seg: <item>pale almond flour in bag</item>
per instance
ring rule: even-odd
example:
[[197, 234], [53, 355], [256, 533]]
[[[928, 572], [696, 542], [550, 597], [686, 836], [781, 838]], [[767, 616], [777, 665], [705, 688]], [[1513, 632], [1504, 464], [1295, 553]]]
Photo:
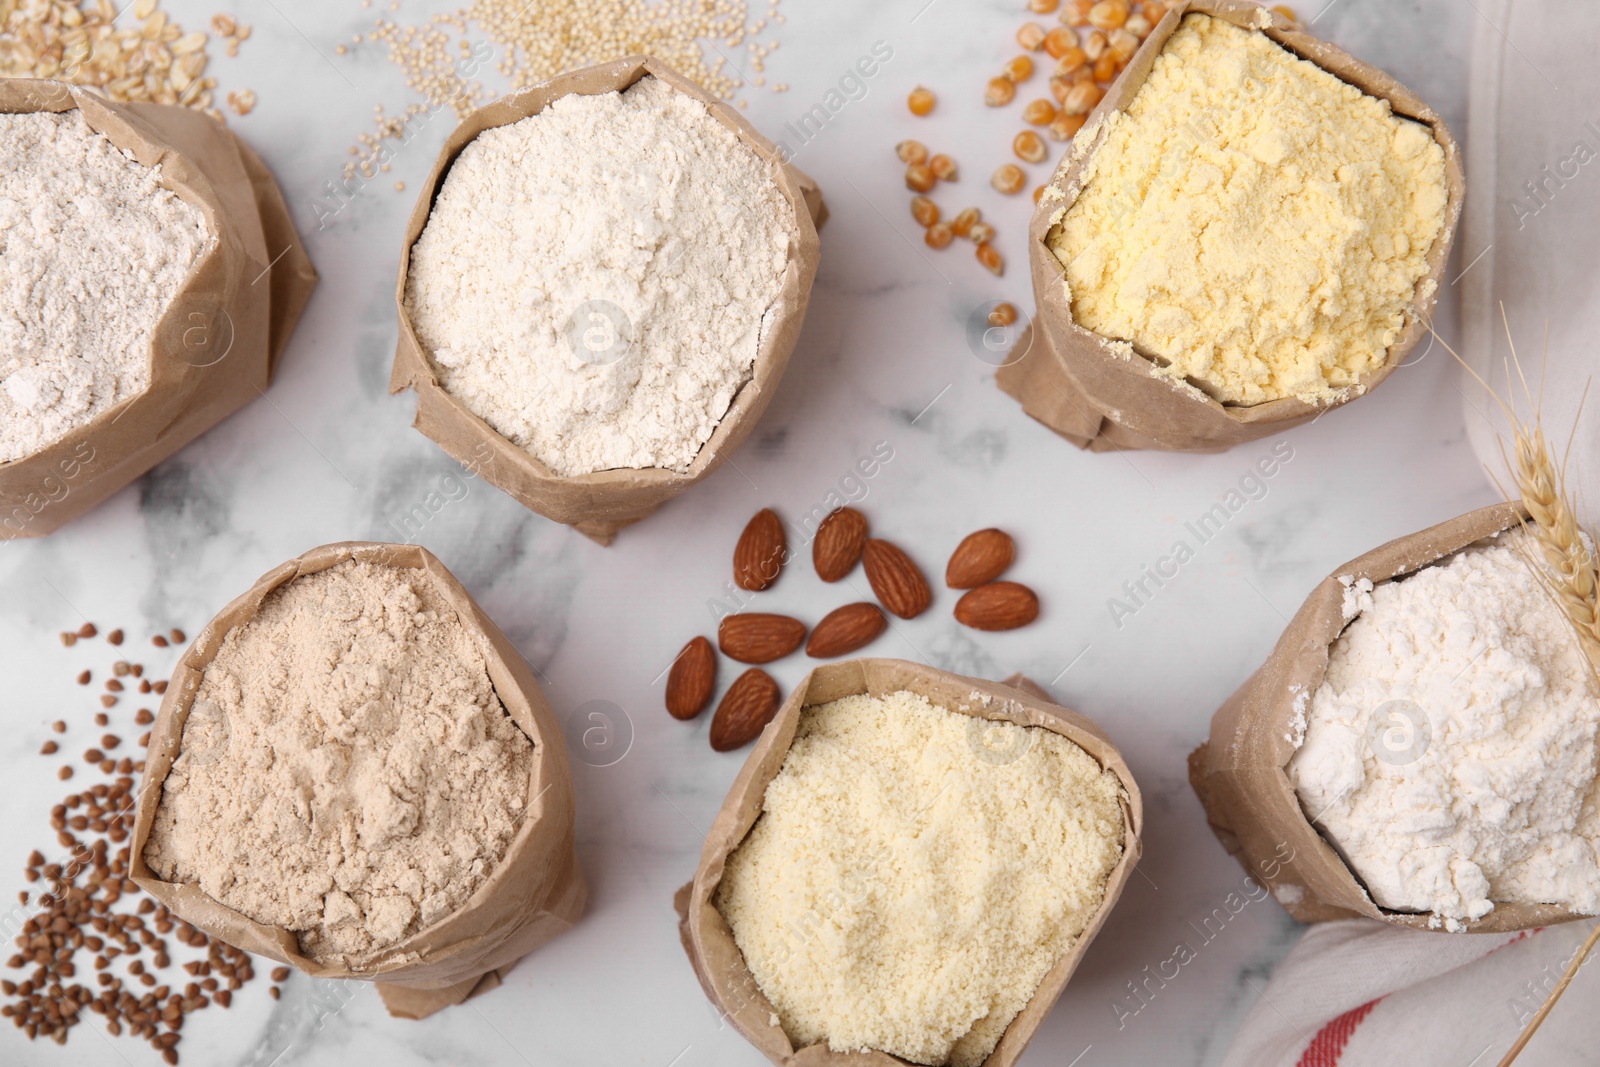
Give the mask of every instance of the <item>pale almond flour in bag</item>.
[[622, 92], [561, 97], [535, 116], [481, 133], [455, 158], [412, 254], [404, 301], [443, 387], [490, 426], [562, 476], [621, 468], [687, 469], [752, 372], [765, 319], [782, 287], [794, 214], [758, 156], [699, 102], [649, 76]]
[[205, 673], [184, 729], [181, 750], [165, 782], [144, 859], [165, 881], [197, 883], [211, 897], [258, 922], [297, 932], [303, 954], [318, 960], [352, 956], [391, 945], [455, 910], [484, 881], [515, 835], [526, 807], [533, 746], [499, 703], [478, 642], [418, 570], [350, 561], [291, 581], [269, 595], [256, 618], [229, 633]]
[[160, 186], [160, 168], [145, 168], [88, 125], [80, 111], [0, 115], [0, 463], [20, 459], [50, 445], [118, 403], [144, 391], [151, 381], [151, 343], [153, 331], [201, 257], [215, 244], [201, 212]]
[[879, 1049], [915, 1063], [974, 1067], [985, 1060], [1052, 967], [1069, 951], [1102, 904], [1109, 875], [1121, 857], [1124, 828], [1119, 780], [1078, 746], [1054, 732], [950, 712], [916, 693], [901, 691], [882, 696], [856, 695], [806, 709], [782, 768], [766, 789], [761, 817], [729, 859], [715, 900], [739, 949], [794, 1047], [823, 1043], [835, 1051]]

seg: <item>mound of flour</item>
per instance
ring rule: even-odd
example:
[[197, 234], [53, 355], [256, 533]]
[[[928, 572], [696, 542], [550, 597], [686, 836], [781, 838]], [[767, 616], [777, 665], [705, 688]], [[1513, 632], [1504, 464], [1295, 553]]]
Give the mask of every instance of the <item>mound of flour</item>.
[[687, 469], [753, 371], [764, 318], [781, 290], [795, 216], [759, 157], [700, 103], [651, 77], [621, 93], [562, 97], [537, 115], [481, 133], [453, 163], [413, 252], [405, 296], [411, 318], [445, 388], [498, 432], [563, 476], [617, 468]]
[[31, 455], [148, 387], [151, 377], [150, 348], [152, 333], [199, 259], [214, 243], [201, 212], [160, 185], [160, 168], [145, 168], [89, 126], [79, 110], [61, 113], [0, 114], [0, 463]]

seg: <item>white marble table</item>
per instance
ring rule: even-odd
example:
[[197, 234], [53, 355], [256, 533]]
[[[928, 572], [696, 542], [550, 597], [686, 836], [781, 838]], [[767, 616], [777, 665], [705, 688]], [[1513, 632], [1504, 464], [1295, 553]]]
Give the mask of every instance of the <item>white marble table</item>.
[[[1331, 568], [1378, 543], [1494, 499], [1469, 451], [1448, 358], [1436, 350], [1358, 404], [1284, 436], [1294, 458], [1149, 604], [1116, 626], [1106, 602], [1169, 547], [1177, 530], [1236, 484], [1277, 438], [1217, 456], [1084, 455], [1023, 416], [964, 342], [964, 322], [979, 303], [1004, 297], [1032, 307], [1022, 250], [1027, 205], [995, 195], [985, 182], [1019, 124], [982, 107], [981, 84], [1012, 52], [1019, 0], [900, 0], [886, 4], [789, 0], [768, 75], [792, 90], [751, 92], [748, 117], [775, 138], [879, 40], [894, 51], [868, 89], [796, 156], [822, 184], [832, 210], [810, 316], [789, 374], [758, 431], [730, 465], [604, 550], [477, 481], [417, 535], [465, 582], [544, 677], [559, 715], [603, 700], [631, 731], [631, 747], [614, 763], [575, 747], [579, 848], [593, 896], [582, 925], [521, 964], [500, 991], [421, 1023], [391, 1021], [367, 987], [334, 1015], [314, 1010], [315, 984], [296, 974], [275, 1003], [258, 981], [227, 1011], [203, 1011], [183, 1029], [185, 1064], [755, 1065], [764, 1061], [709, 1010], [679, 947], [670, 898], [693, 871], [702, 834], [744, 757], [710, 752], [706, 719], [687, 726], [666, 717], [658, 675], [688, 636], [713, 629], [707, 601], [721, 594], [736, 533], [757, 507], [806, 512], [878, 441], [894, 449], [861, 507], [934, 571], [961, 535], [985, 524], [1012, 530], [1021, 548], [1014, 575], [1037, 588], [1046, 608], [1037, 626], [998, 636], [963, 630], [948, 616], [953, 596], [870, 651], [997, 679], [1021, 670], [1105, 726], [1129, 759], [1147, 801], [1145, 861], [1025, 1060], [1028, 1065], [1213, 1064], [1299, 928], [1270, 900], [1252, 903], [1207, 940], [1195, 928], [1245, 877], [1213, 838], [1186, 780], [1185, 759], [1220, 702], [1260, 663], [1302, 597]], [[334, 44], [368, 28], [374, 12], [351, 1], [237, 0], [237, 13], [256, 28], [238, 60], [217, 62], [225, 88], [255, 88], [260, 106], [234, 126], [263, 153], [284, 186], [323, 279], [269, 394], [80, 521], [46, 540], [0, 545], [0, 664], [7, 680], [0, 882], [20, 890], [22, 856], [47, 840], [47, 809], [64, 790], [36, 751], [56, 717], [85, 723], [96, 707], [70, 676], [111, 662], [103, 642], [64, 650], [55, 634], [88, 618], [138, 634], [176, 624], [192, 632], [268, 567], [324, 541], [398, 538], [390, 525], [457, 468], [409, 425], [414, 401], [385, 393], [396, 329], [392, 294], [400, 235], [412, 194], [392, 191], [394, 178], [417, 187], [450, 123], [442, 118], [399, 154], [393, 171], [320, 232], [310, 206], [380, 102], [391, 114], [412, 100], [395, 69], [372, 50], [336, 57]], [[1314, 28], [1413, 86], [1463, 132], [1473, 7], [1458, 0], [1334, 0]], [[999, 221], [1009, 271], [996, 281], [963, 251], [923, 254], [891, 146], [908, 135], [953, 152], [966, 169], [959, 191]], [[78, 1029], [67, 1048], [27, 1043], [9, 1025], [0, 1029], [0, 1063], [154, 1064], [146, 1045]], [[835, 602], [804, 566], [782, 581], [766, 602], [815, 620]], [[1127, 989], [1183, 939], [1198, 956], [1133, 1015]], [[912, 120], [903, 97], [919, 81], [941, 93], [934, 118]], [[198, 24], [216, 5], [172, 0], [173, 13]], [[807, 669], [798, 655], [774, 670], [787, 687]], [[404, 2], [402, 22], [451, 5]], [[1454, 291], [1446, 291], [1441, 331], [1455, 330]]]

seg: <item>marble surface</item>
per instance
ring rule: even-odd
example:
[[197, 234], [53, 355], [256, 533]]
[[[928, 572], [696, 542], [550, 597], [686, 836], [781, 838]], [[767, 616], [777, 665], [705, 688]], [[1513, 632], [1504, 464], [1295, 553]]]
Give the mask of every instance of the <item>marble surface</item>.
[[[1245, 876], [1213, 838], [1185, 778], [1185, 760], [1218, 705], [1262, 660], [1304, 595], [1327, 571], [1374, 545], [1495, 499], [1467, 446], [1447, 356], [1428, 351], [1369, 398], [1282, 437], [1293, 457], [1152, 601], [1117, 625], [1107, 604], [1280, 438], [1215, 455], [1084, 455], [1020, 414], [964, 340], [969, 314], [1000, 297], [1032, 307], [1021, 251], [1028, 205], [993, 194], [984, 180], [1019, 125], [981, 106], [981, 83], [1015, 50], [1016, 0], [910, 0], [884, 4], [788, 0], [768, 75], [792, 90], [750, 92], [748, 117], [775, 138], [879, 40], [894, 51], [866, 91], [794, 155], [824, 188], [832, 213], [809, 318], [792, 366], [758, 432], [724, 469], [604, 550], [475, 480], [416, 535], [458, 575], [542, 675], [575, 757], [579, 850], [593, 896], [584, 922], [516, 968], [500, 991], [421, 1023], [390, 1021], [370, 988], [334, 995], [296, 974], [277, 1003], [258, 982], [228, 1012], [204, 1011], [183, 1030], [186, 1064], [457, 1063], [755, 1067], [761, 1058], [708, 1008], [679, 947], [671, 902], [744, 755], [710, 752], [706, 720], [678, 724], [662, 710], [663, 670], [688, 636], [710, 632], [738, 529], [762, 505], [795, 516], [814, 508], [879, 441], [893, 450], [859, 506], [935, 573], [960, 535], [985, 524], [1012, 530], [1021, 548], [1013, 575], [1037, 588], [1046, 607], [1037, 626], [991, 636], [957, 627], [942, 589], [931, 612], [881, 639], [870, 651], [997, 679], [1021, 670], [1103, 725], [1123, 750], [1144, 790], [1149, 825], [1140, 869], [1024, 1063], [1212, 1065], [1300, 929], [1270, 900], [1252, 904], [1203, 944], [1194, 928]], [[152, 672], [171, 665], [142, 642], [158, 627], [195, 630], [266, 569], [319, 543], [356, 538], [399, 540], [394, 524], [458, 468], [410, 425], [414, 399], [385, 393], [396, 328], [392, 294], [402, 223], [413, 202], [391, 180], [418, 185], [450, 123], [440, 118], [323, 230], [310, 206], [380, 102], [391, 114], [413, 99], [394, 68], [372, 49], [338, 57], [334, 44], [368, 28], [374, 12], [351, 1], [238, 0], [237, 13], [256, 28], [239, 59], [216, 62], [225, 88], [254, 88], [260, 104], [234, 127], [264, 154], [285, 189], [323, 279], [269, 393], [88, 516], [46, 540], [0, 545], [0, 656], [10, 728], [1, 738], [0, 877], [22, 889], [21, 857], [48, 841], [47, 809], [64, 791], [38, 750], [54, 718], [72, 720], [68, 752], [87, 746], [94, 700], [71, 676], [114, 658], [102, 641], [63, 649], [55, 635], [84, 621], [126, 627]], [[1314, 29], [1411, 84], [1463, 133], [1474, 6], [1453, 0], [1332, 0]], [[994, 280], [965, 251], [927, 252], [916, 239], [891, 145], [910, 135], [955, 154], [965, 171], [947, 210], [973, 202], [998, 221], [1010, 270]], [[156, 1063], [146, 1045], [78, 1029], [64, 1049], [1, 1028], [0, 1062], [36, 1064]], [[1138, 1013], [1119, 1012], [1131, 981], [1186, 939], [1198, 957]], [[760, 602], [814, 621], [839, 599], [799, 566]], [[628, 744], [591, 752], [571, 725], [603, 711]], [[903, 96], [920, 81], [942, 94], [933, 118], [911, 119]], [[198, 23], [217, 5], [172, 1], [174, 14]], [[773, 670], [788, 687], [807, 669], [799, 655]], [[407, 2], [397, 17], [408, 23], [447, 5]], [[1446, 337], [1456, 329], [1453, 289], [1437, 321]]]

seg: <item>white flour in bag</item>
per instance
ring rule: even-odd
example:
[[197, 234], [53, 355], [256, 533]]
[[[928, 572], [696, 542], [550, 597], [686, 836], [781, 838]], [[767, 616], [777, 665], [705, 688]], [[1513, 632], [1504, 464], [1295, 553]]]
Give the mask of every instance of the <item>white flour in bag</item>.
[[1427, 912], [1452, 930], [1491, 912], [1496, 902], [1554, 903], [1585, 914], [1600, 914], [1600, 790], [1596, 786], [1600, 708], [1587, 688], [1585, 660], [1564, 616], [1511, 541], [1520, 531], [1485, 547], [1469, 548], [1397, 582], [1346, 582], [1345, 615], [1354, 619], [1332, 647], [1327, 675], [1310, 700], [1303, 744], [1288, 766], [1306, 815], [1340, 849], [1377, 904], [1393, 910]]
[[424, 230], [413, 247], [405, 297], [411, 318], [445, 389], [496, 430], [562, 476], [619, 468], [687, 469], [752, 372], [764, 319], [781, 289], [795, 215], [758, 156], [699, 102], [649, 76], [622, 93], [563, 96], [537, 115], [479, 134], [453, 162]]
[[0, 463], [23, 458], [53, 443], [150, 385], [152, 333], [199, 259], [214, 243], [201, 212], [160, 186], [160, 167], [145, 168], [90, 127], [78, 110], [61, 113], [0, 114]]

